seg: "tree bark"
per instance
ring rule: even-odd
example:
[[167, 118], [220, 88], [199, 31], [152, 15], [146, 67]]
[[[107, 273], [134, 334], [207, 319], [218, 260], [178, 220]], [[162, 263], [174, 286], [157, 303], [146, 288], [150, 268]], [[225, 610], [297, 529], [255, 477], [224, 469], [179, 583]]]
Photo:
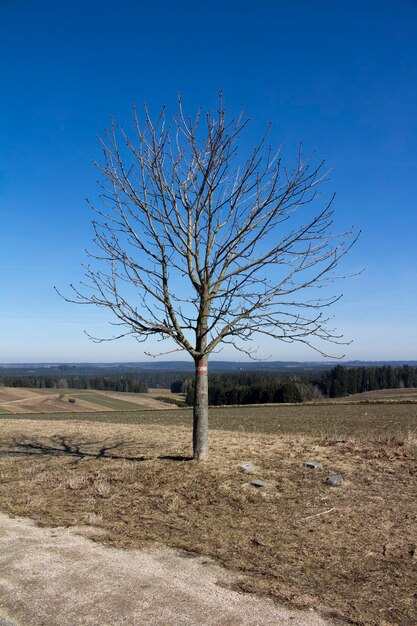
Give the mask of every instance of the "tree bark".
[[199, 461], [207, 460], [208, 456], [208, 384], [207, 361], [207, 357], [205, 356], [195, 360], [195, 396], [193, 416], [193, 456], [194, 460]]

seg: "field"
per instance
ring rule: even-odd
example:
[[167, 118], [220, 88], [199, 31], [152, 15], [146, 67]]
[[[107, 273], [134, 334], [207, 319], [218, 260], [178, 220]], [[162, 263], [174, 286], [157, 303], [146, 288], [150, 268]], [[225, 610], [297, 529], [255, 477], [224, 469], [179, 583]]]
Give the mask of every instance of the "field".
[[[0, 415], [0, 511], [30, 517], [45, 525], [69, 526], [87, 523], [98, 529], [96, 540], [120, 547], [136, 547], [154, 541], [216, 558], [227, 567], [247, 573], [241, 590], [270, 594], [279, 601], [299, 607], [314, 607], [335, 623], [412, 626], [417, 622], [416, 512], [417, 404], [393, 404], [250, 407], [230, 407], [211, 410], [211, 458], [206, 464], [190, 462], [191, 410], [129, 411]], [[327, 486], [325, 478], [339, 472], [346, 480], [338, 487]], [[255, 478], [268, 482], [272, 487], [258, 489], [250, 484]], [[252, 463], [256, 469], [251, 475], [240, 470], [241, 463]], [[304, 462], [311, 460], [321, 463], [322, 469], [308, 469]]]
[[15, 387], [16, 388], [0, 387], [0, 413], [16, 413], [20, 414], [35, 413], [89, 412], [121, 410], [156, 409], [167, 409], [167, 404], [159, 401], [154, 398], [152, 393], [148, 394], [142, 394], [111, 392], [92, 390], [66, 389], [38, 389]]
[[387, 389], [365, 392], [356, 394], [336, 400], [339, 402], [392, 402], [390, 401], [399, 402], [417, 402], [417, 388], [400, 388], [398, 389]]

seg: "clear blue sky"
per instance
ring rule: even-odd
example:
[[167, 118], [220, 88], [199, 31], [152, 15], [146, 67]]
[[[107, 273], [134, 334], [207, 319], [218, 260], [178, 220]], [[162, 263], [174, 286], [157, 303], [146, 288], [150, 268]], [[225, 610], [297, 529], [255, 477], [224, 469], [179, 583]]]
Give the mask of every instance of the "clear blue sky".
[[[417, 3], [413, 0], [326, 0], [289, 2], [280, 0], [167, 1], [53, 1], [1, 0], [0, 5], [1, 94], [0, 107], [0, 362], [59, 361], [121, 361], [144, 360], [143, 345], [127, 340], [95, 346], [82, 333], [106, 334], [106, 316], [97, 309], [66, 304], [57, 297], [52, 285], [65, 286], [80, 279], [84, 250], [91, 238], [90, 213], [83, 198], [95, 195], [97, 173], [90, 162], [101, 155], [95, 134], [100, 134], [112, 115], [122, 124], [130, 124], [131, 104], [146, 101], [153, 111], [165, 103], [173, 111], [177, 92], [181, 92], [187, 111], [214, 106], [219, 88], [223, 89], [226, 109], [233, 115], [243, 108], [252, 121], [247, 141], [259, 136], [272, 121], [271, 142], [284, 145], [284, 156], [291, 163], [297, 143], [302, 140], [307, 152], [314, 151], [334, 169], [326, 191], [338, 193], [335, 203], [338, 224], [363, 229], [363, 236], [342, 266], [346, 273], [367, 269], [363, 274], [340, 285], [345, 297], [334, 309], [336, 326], [354, 343], [345, 350], [348, 359], [417, 359]], [[260, 349], [260, 355], [279, 360], [315, 360], [317, 354], [299, 346], [277, 343]], [[221, 358], [239, 359], [242, 355], [225, 350]]]

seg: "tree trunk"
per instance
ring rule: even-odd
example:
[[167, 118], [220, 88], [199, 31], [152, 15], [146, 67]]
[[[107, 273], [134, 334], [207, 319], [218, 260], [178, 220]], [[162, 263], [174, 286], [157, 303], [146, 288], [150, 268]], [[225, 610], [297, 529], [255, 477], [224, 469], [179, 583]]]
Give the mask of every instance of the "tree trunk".
[[195, 360], [195, 392], [193, 418], [193, 454], [194, 460], [199, 461], [207, 460], [208, 456], [208, 384], [207, 361], [207, 356]]

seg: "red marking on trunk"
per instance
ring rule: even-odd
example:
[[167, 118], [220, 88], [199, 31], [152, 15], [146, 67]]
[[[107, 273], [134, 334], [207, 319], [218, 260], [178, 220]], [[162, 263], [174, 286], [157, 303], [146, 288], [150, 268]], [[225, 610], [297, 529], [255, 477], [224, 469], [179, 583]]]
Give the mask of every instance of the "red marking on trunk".
[[196, 370], [198, 375], [202, 375], [207, 373], [207, 366], [203, 366], [198, 366]]

